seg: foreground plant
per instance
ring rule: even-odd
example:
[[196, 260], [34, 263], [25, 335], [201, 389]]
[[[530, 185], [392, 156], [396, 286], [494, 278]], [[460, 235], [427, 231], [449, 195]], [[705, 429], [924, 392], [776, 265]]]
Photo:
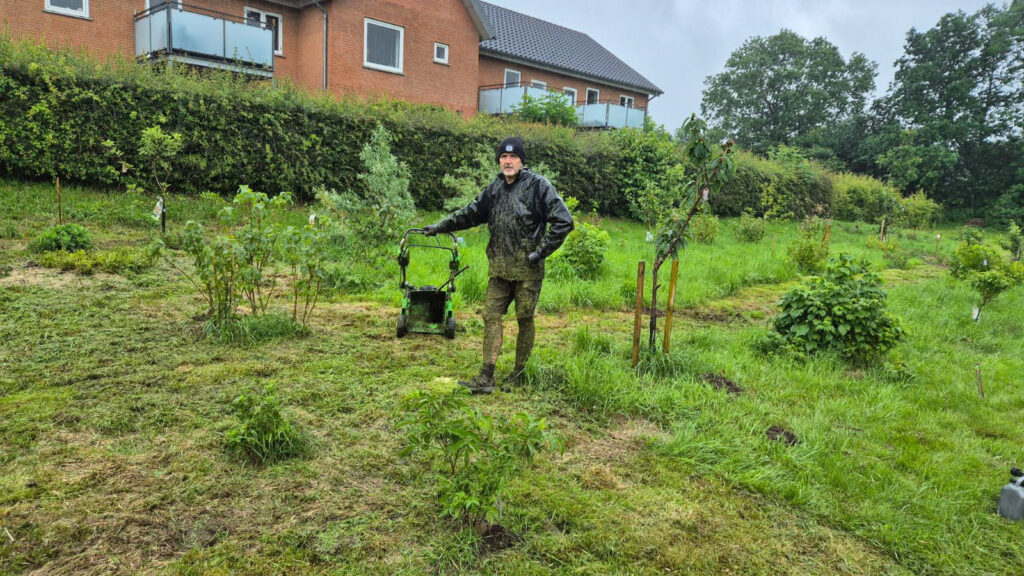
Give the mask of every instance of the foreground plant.
[[822, 276], [811, 277], [785, 294], [779, 304], [781, 311], [774, 321], [774, 329], [791, 345], [803, 352], [812, 353], [832, 349], [839, 351], [843, 356], [858, 362], [863, 362], [882, 355], [904, 338], [905, 332], [898, 318], [889, 313], [886, 301], [887, 295], [881, 288], [881, 278], [869, 270], [865, 262], [854, 260], [850, 255], [840, 254], [831, 260]]
[[501, 518], [510, 480], [516, 474], [533, 463], [538, 455], [545, 450], [562, 450], [562, 441], [549, 431], [545, 419], [536, 419], [522, 411], [508, 419], [496, 420], [469, 406], [470, 392], [464, 387], [456, 386], [449, 390], [416, 390], [402, 399], [400, 410], [404, 413], [396, 427], [406, 429], [406, 444], [400, 455], [423, 454], [433, 466], [442, 467], [438, 498], [444, 514], [458, 520], [479, 534]]
[[242, 394], [235, 398], [231, 405], [231, 412], [239, 419], [239, 423], [226, 432], [227, 449], [258, 465], [270, 464], [286, 459], [303, 455], [308, 452], [308, 446], [304, 438], [297, 428], [282, 415], [279, 402], [274, 394], [275, 388], [271, 383], [259, 390], [255, 390]]

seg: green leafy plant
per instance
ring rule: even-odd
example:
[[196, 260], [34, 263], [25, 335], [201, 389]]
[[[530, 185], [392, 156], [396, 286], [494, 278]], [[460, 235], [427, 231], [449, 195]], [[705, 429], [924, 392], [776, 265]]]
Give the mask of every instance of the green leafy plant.
[[789, 344], [808, 354], [833, 348], [848, 358], [861, 362], [883, 354], [897, 344], [906, 335], [899, 320], [888, 312], [886, 301], [886, 294], [881, 288], [881, 277], [869, 271], [865, 262], [856, 260], [844, 253], [831, 260], [822, 276], [811, 277], [785, 294], [779, 304], [781, 311], [774, 321], [773, 327]]
[[37, 260], [40, 266], [68, 271], [73, 271], [83, 274], [90, 274], [97, 271], [117, 274], [138, 273], [151, 267], [153, 262], [152, 255], [146, 251], [127, 249], [119, 249], [111, 251], [87, 251], [83, 250], [73, 251], [58, 250], [42, 253]]
[[268, 384], [260, 390], [253, 390], [242, 394], [235, 398], [231, 404], [231, 411], [239, 420], [238, 424], [226, 432], [226, 443], [228, 450], [258, 465], [271, 464], [285, 459], [305, 455], [308, 451], [308, 443], [298, 429], [282, 415], [280, 404], [274, 394], [275, 389], [273, 384]]
[[61, 250], [71, 252], [82, 250], [87, 250], [92, 247], [92, 237], [90, 232], [79, 224], [64, 224], [47, 229], [30, 244], [30, 248], [37, 252], [45, 252]]
[[824, 269], [828, 260], [831, 238], [831, 221], [810, 217], [800, 225], [797, 239], [787, 247], [787, 257], [801, 273], [809, 274], [818, 273]]
[[[576, 226], [559, 249], [553, 256], [551, 262], [553, 269], [557, 270], [563, 267], [579, 278], [594, 278], [599, 274], [610, 240], [610, 235], [596, 226], [582, 221], [577, 221]], [[572, 197], [566, 197], [565, 202], [570, 211], [574, 211], [578, 206], [578, 201]]]
[[980, 232], [967, 227], [962, 235], [963, 241], [955, 250], [950, 260], [950, 273], [953, 278], [967, 282], [979, 295], [979, 300], [974, 318], [980, 321], [980, 312], [989, 303], [1000, 294], [1011, 289], [1024, 281], [1024, 264], [1013, 259], [1013, 255], [1007, 253], [997, 246], [984, 242]]
[[1024, 252], [1024, 235], [1015, 221], [1011, 220], [1009, 223], [1006, 236], [1002, 243], [1003, 247], [1011, 254], [1012, 261], [1020, 261], [1022, 257], [1022, 252]]
[[477, 198], [483, 188], [496, 177], [497, 171], [493, 153], [488, 147], [481, 145], [475, 148], [472, 161], [462, 164], [452, 173], [445, 174], [442, 180], [442, 185], [453, 193], [444, 201], [444, 209], [450, 212], [462, 208]]
[[579, 121], [576, 108], [570, 96], [554, 91], [548, 91], [544, 96], [534, 97], [524, 94], [522, 101], [512, 107], [512, 114], [522, 121], [565, 126], [576, 126]]
[[531, 465], [539, 454], [546, 450], [562, 450], [562, 441], [549, 431], [545, 419], [536, 419], [525, 413], [518, 413], [507, 419], [496, 420], [469, 406], [469, 390], [457, 386], [451, 389], [417, 390], [404, 397], [400, 405], [401, 417], [396, 427], [406, 430], [406, 443], [401, 455], [421, 454], [441, 466], [444, 475], [439, 481], [439, 502], [445, 515], [461, 521], [479, 534], [489, 524], [499, 521], [508, 493], [508, 484], [512, 476]]
[[703, 244], [712, 244], [717, 236], [719, 228], [719, 219], [708, 211], [704, 209], [703, 213], [697, 215], [691, 222], [692, 234], [694, 240]]
[[384, 247], [392, 244], [405, 226], [415, 218], [415, 205], [409, 192], [410, 174], [406, 164], [397, 160], [391, 151], [392, 135], [383, 125], [378, 125], [359, 155], [365, 171], [358, 175], [365, 188], [358, 193], [349, 191], [340, 193], [320, 188], [316, 195], [317, 199], [334, 217], [340, 228], [346, 244], [357, 258], [379, 260], [386, 257]]
[[[290, 226], [283, 231], [279, 238], [279, 259], [287, 265], [292, 279], [292, 320], [306, 326], [310, 315], [317, 305], [326, 276], [325, 257], [328, 231], [323, 225], [318, 226], [315, 217], [311, 217], [309, 224], [302, 228]], [[299, 315], [300, 303], [302, 311]]]
[[890, 268], [905, 269], [908, 263], [908, 258], [905, 252], [901, 251], [898, 241], [892, 236], [888, 236], [884, 241], [875, 236], [870, 236], [866, 243], [868, 248], [875, 249], [880, 251], [886, 263]]
[[737, 223], [736, 235], [741, 241], [748, 242], [757, 242], [764, 237], [766, 228], [765, 220], [762, 218], [757, 218], [749, 211], [745, 210], [741, 215]]

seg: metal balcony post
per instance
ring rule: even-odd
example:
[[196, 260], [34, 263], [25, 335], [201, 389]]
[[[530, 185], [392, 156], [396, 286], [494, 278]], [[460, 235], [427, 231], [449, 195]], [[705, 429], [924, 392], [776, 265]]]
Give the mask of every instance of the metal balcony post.
[[606, 128], [610, 127], [610, 104], [606, 102], [605, 126]]

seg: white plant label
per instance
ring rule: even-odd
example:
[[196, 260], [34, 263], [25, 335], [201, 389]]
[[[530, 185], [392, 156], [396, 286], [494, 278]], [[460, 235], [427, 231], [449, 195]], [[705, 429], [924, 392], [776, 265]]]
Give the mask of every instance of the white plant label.
[[646, 239], [645, 241], [649, 243], [652, 242], [654, 237], [652, 232], [647, 230], [646, 235]]
[[309, 217], [309, 226], [311, 227], [315, 227], [316, 225], [316, 215], [315, 213], [311, 213]]
[[162, 197], [158, 197], [157, 201], [154, 207], [152, 216], [155, 220], [159, 220], [164, 210], [164, 202]]
[[981, 310], [976, 306], [972, 308], [971, 318], [975, 321], [979, 321], [980, 317], [980, 314]]
[[707, 202], [709, 198], [709, 190], [708, 188], [704, 188], [702, 192], [702, 198], [704, 202]]

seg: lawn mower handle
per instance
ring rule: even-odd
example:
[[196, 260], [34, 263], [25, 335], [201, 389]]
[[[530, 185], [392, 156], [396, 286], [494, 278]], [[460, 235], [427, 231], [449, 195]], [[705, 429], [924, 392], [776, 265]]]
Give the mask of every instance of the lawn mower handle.
[[[401, 242], [404, 244], [407, 238], [411, 234], [421, 234], [426, 236], [423, 228], [410, 228], [404, 232]], [[449, 232], [440, 232], [439, 234], [446, 234], [452, 238], [453, 245], [457, 245], [457, 238], [453, 233]]]

